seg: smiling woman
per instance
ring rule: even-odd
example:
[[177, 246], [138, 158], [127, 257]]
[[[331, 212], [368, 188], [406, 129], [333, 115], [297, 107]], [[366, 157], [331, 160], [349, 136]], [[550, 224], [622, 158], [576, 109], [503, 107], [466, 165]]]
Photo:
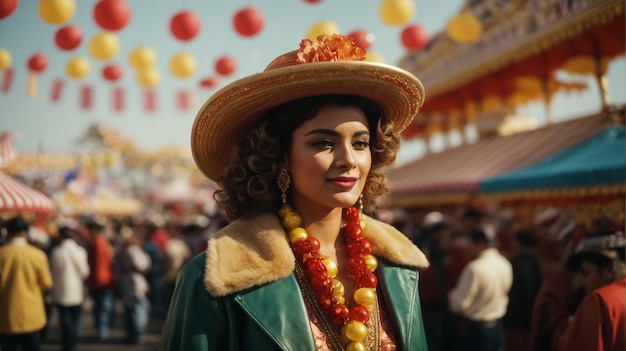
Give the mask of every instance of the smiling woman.
[[271, 62], [264, 72], [235, 81], [214, 94], [199, 111], [192, 132], [192, 149], [196, 163], [205, 175], [218, 183], [217, 204], [230, 223], [209, 239], [206, 251], [190, 261], [180, 274], [162, 336], [161, 350], [211, 350], [336, 350], [395, 349], [426, 350], [417, 284], [420, 270], [428, 265], [424, 254], [396, 229], [366, 215], [387, 190], [382, 168], [394, 162], [400, 143], [399, 134], [412, 120], [423, 103], [424, 89], [416, 76], [391, 66], [363, 61], [366, 53], [348, 37], [339, 35], [321, 35], [315, 40], [303, 39], [299, 49], [280, 56]]

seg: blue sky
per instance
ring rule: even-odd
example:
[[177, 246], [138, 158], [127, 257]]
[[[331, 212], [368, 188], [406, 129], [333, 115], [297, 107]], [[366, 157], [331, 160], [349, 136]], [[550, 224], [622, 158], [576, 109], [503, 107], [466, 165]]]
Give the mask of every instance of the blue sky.
[[[54, 34], [59, 27], [44, 23], [37, 13], [37, 0], [21, 0], [17, 9], [11, 16], [0, 21], [0, 46], [11, 53], [15, 74], [10, 93], [0, 93], [0, 130], [11, 130], [22, 136], [13, 142], [20, 153], [32, 153], [41, 147], [45, 152], [60, 153], [81, 151], [74, 141], [93, 123], [102, 123], [134, 141], [139, 149], [149, 151], [171, 145], [187, 147], [192, 123], [197, 109], [211, 94], [212, 90], [197, 90], [196, 107], [181, 112], [176, 105], [176, 92], [183, 89], [195, 89], [200, 78], [214, 75], [214, 61], [224, 55], [235, 57], [238, 63], [238, 70], [226, 79], [221, 79], [220, 87], [235, 79], [261, 71], [275, 57], [282, 53], [295, 49], [310, 27], [317, 22], [329, 20], [337, 24], [342, 32], [347, 33], [360, 28], [374, 33], [377, 38], [369, 50], [383, 57], [387, 63], [394, 64], [406, 53], [400, 41], [401, 26], [391, 26], [382, 22], [379, 12], [379, 1], [349, 0], [323, 0], [317, 4], [309, 4], [302, 0], [253, 0], [205, 1], [127, 0], [132, 10], [130, 22], [117, 33], [121, 46], [118, 55], [110, 61], [124, 65], [124, 76], [118, 83], [111, 83], [101, 78], [100, 70], [106, 63], [91, 58], [87, 49], [90, 38], [101, 31], [92, 18], [92, 9], [98, 0], [76, 0], [76, 15], [65, 24], [77, 24], [83, 28], [83, 40], [79, 48], [70, 52], [61, 51], [54, 43]], [[158, 54], [157, 66], [162, 78], [157, 90], [157, 112], [145, 113], [142, 101], [142, 90], [135, 81], [134, 73], [128, 64], [128, 54], [139, 45], [151, 46]], [[416, 1], [416, 10], [410, 24], [421, 24], [432, 34], [444, 29], [446, 23], [463, 4], [463, 0], [425, 1]], [[552, 108], [555, 121], [598, 111], [600, 104], [598, 91], [593, 81], [589, 80], [589, 89], [586, 93], [556, 96]], [[193, 40], [186, 42], [176, 40], [169, 31], [169, 21], [172, 15], [182, 10], [195, 11], [202, 19], [201, 33]], [[232, 27], [232, 18], [237, 11], [246, 6], [254, 6], [265, 15], [265, 26], [259, 34], [250, 38], [239, 36]], [[181, 50], [191, 53], [198, 59], [198, 70], [193, 77], [183, 80], [173, 77], [169, 72], [168, 65], [170, 57]], [[34, 98], [28, 97], [26, 60], [38, 50], [49, 58], [48, 68], [38, 78], [38, 95]], [[619, 59], [609, 67], [609, 82], [614, 102], [626, 102], [626, 76], [624, 59]], [[76, 55], [90, 58], [91, 73], [80, 82], [65, 76], [65, 62]], [[113, 113], [110, 90], [117, 85], [123, 87], [127, 93], [124, 113]], [[93, 107], [84, 111], [79, 105], [79, 86], [89, 84], [94, 88]], [[50, 98], [53, 81], [60, 78], [66, 82], [59, 102], [53, 103]], [[518, 114], [543, 116], [544, 109], [540, 103], [521, 107]]]

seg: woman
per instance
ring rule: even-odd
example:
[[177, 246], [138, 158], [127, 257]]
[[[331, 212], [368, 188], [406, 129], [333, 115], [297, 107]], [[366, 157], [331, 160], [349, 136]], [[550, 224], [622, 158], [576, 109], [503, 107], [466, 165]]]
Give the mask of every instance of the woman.
[[192, 148], [196, 162], [205, 175], [219, 184], [216, 199], [231, 223], [209, 238], [206, 252], [188, 261], [179, 275], [161, 339], [161, 350], [426, 350], [418, 292], [418, 269], [428, 266], [426, 258], [404, 235], [390, 226], [363, 215], [355, 206], [371, 208], [386, 190], [382, 167], [393, 163], [399, 146], [399, 134], [412, 120], [424, 100], [422, 84], [408, 72], [385, 65], [363, 62], [365, 53], [348, 36], [322, 35], [315, 41], [303, 40], [300, 49], [281, 56], [273, 61], [264, 72], [231, 83], [208, 100], [199, 113], [192, 130]]

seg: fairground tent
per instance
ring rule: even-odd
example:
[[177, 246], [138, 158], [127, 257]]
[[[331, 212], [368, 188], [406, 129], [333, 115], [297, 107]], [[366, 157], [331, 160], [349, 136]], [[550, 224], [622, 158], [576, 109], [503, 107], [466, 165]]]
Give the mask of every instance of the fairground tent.
[[531, 199], [538, 197], [547, 198], [579, 197], [609, 195], [623, 193], [625, 178], [625, 149], [624, 126], [616, 126], [607, 129], [590, 139], [524, 168], [500, 175], [486, 178], [480, 183], [480, 192], [485, 195], [492, 195], [500, 200]]
[[557, 154], [586, 141], [613, 126], [615, 122], [604, 113], [554, 124], [532, 131], [519, 133], [504, 137], [497, 137], [481, 140], [473, 144], [465, 145], [431, 154], [409, 164], [388, 171], [390, 194], [389, 202], [391, 206], [401, 207], [428, 206], [448, 204], [452, 205], [465, 203], [479, 195], [481, 182], [486, 179], [501, 175], [530, 166], [546, 158]]

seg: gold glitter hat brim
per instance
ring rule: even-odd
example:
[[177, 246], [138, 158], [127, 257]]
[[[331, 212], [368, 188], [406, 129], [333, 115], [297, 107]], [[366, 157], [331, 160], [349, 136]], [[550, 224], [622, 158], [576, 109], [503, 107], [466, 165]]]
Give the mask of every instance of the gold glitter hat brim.
[[211, 180], [215, 180], [226, 170], [229, 160], [235, 156], [235, 144], [271, 109], [287, 102], [306, 97], [329, 94], [341, 94], [361, 96], [370, 99], [379, 105], [384, 115], [393, 121], [395, 132], [401, 132], [406, 128], [417, 114], [424, 101], [424, 89], [422, 84], [413, 74], [394, 66], [364, 61], [338, 61], [333, 62], [316, 62], [283, 67], [265, 71], [235, 81], [222, 88], [209, 98], [200, 109], [192, 126], [191, 144], [194, 160], [201, 171]]

